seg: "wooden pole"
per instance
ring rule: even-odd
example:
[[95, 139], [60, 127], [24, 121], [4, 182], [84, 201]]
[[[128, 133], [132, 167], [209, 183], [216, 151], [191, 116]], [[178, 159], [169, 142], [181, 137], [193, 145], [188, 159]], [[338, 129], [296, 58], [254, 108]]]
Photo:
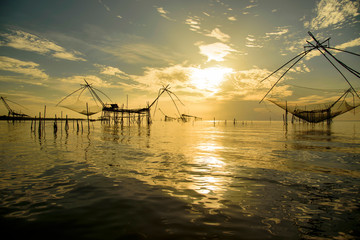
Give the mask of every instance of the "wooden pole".
[[285, 115], [285, 123], [287, 126], [288, 122], [288, 111], [287, 106], [287, 102], [286, 100], [286, 104]]
[[41, 127], [42, 129], [41, 122], [41, 112], [39, 112], [39, 125], [38, 129], [39, 137], [41, 136]]
[[69, 128], [68, 123], [68, 115], [66, 115], [65, 129], [66, 131], [67, 132]]
[[54, 126], [54, 134], [58, 133], [57, 132], [57, 118], [55, 113]]
[[90, 132], [90, 125], [89, 116], [89, 112], [88, 103], [86, 103], [87, 113], [88, 129]]

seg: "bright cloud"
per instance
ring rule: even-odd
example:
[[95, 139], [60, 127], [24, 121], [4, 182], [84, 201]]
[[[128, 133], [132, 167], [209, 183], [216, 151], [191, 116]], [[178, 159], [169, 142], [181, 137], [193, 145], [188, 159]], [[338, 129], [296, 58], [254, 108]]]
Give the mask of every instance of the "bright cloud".
[[[247, 70], [234, 72], [229, 78], [229, 83], [224, 90], [223, 94], [228, 95], [228, 97], [232, 95], [236, 96], [240, 96], [244, 100], [251, 100], [260, 101], [265, 94], [271, 86], [271, 82], [269, 81], [259, 82], [271, 73], [268, 70], [255, 68]], [[272, 94], [279, 94], [284, 97], [287, 96], [292, 96], [292, 91], [288, 90], [288, 86], [278, 86], [272, 90]]]
[[351, 47], [353, 47], [360, 46], [360, 37], [358, 38], [357, 38], [348, 42], [341, 44], [336, 46], [335, 48], [344, 49]]
[[[360, 38], [357, 38], [348, 42], [343, 43], [339, 45], [338, 45], [334, 47], [338, 49], [345, 50], [347, 48], [351, 47], [355, 47], [360, 46]], [[320, 51], [318, 51], [314, 50], [307, 54], [306, 59], [308, 60], [314, 57], [319, 56], [321, 55]]]
[[223, 42], [227, 42], [230, 38], [230, 36], [222, 32], [221, 31], [219, 28], [214, 28], [216, 29], [213, 29], [211, 33], [206, 35], [207, 36], [213, 37]]
[[168, 20], [175, 21], [172, 19], [168, 16], [169, 14], [169, 12], [163, 9], [165, 8], [161, 7], [157, 7], [156, 9], [159, 14], [160, 12], [160, 15], [164, 18]]
[[287, 33], [288, 31], [288, 29], [286, 28], [279, 27], [278, 26], [277, 31], [268, 33], [266, 33], [266, 36], [280, 36]]
[[360, 5], [358, 1], [344, 0], [322, 0], [316, 5], [316, 10], [317, 16], [310, 22], [304, 22], [304, 27], [309, 27], [316, 30], [326, 28], [330, 26], [341, 25], [348, 21], [353, 20], [358, 14], [359, 16], [358, 10]]
[[108, 66], [96, 64], [94, 66], [101, 68], [100, 73], [105, 75], [116, 76], [123, 79], [127, 79], [129, 78], [128, 74], [127, 74], [119, 69], [115, 67]]
[[254, 36], [252, 35], [248, 35], [246, 38], [246, 45], [245, 45], [246, 47], [255, 48], [262, 48], [263, 46], [258, 43], [257, 42]]
[[195, 32], [199, 30], [200, 30], [200, 20], [199, 18], [195, 16], [196, 17], [190, 17], [185, 20], [185, 23], [190, 26], [190, 30], [192, 31], [196, 31]]
[[197, 89], [210, 91], [214, 93], [219, 91], [220, 84], [226, 79], [227, 75], [233, 72], [234, 71], [230, 68], [216, 67], [213, 67], [209, 68], [202, 69], [198, 68], [193, 68], [191, 72], [190, 79], [190, 83], [197, 88]]
[[153, 68], [147, 67], [142, 76], [137, 76], [133, 75], [131, 76], [135, 81], [148, 87], [155, 86], [156, 86], [157, 89], [159, 85], [165, 85], [169, 84], [182, 85], [183, 83], [188, 81], [191, 70], [190, 69], [179, 64], [178, 65], [168, 66], [170, 67], [158, 68]]
[[2, 56], [0, 56], [0, 70], [13, 72], [30, 76], [37, 78], [43, 79], [47, 79], [48, 75], [42, 70], [38, 68], [39, 64], [33, 62], [27, 61], [23, 61], [16, 59], [8, 57]]
[[86, 61], [86, 60], [75, 55], [80, 55], [80, 53], [75, 51], [69, 52], [62, 47], [48, 40], [26, 32], [19, 30], [14, 30], [10, 33], [6, 33], [0, 34], [0, 36], [4, 38], [4, 40], [0, 42], [0, 46], [5, 46], [14, 48], [22, 50], [36, 52], [40, 54], [50, 54], [54, 57], [67, 60], [74, 61]]
[[197, 44], [199, 45], [200, 53], [203, 55], [207, 56], [208, 60], [207, 59], [208, 62], [213, 60], [216, 61], [224, 61], [224, 58], [229, 54], [232, 52], [236, 52], [238, 51], [234, 49], [230, 47], [230, 46], [220, 42], [216, 42], [218, 43], [209, 44], [205, 45], [206, 44]]

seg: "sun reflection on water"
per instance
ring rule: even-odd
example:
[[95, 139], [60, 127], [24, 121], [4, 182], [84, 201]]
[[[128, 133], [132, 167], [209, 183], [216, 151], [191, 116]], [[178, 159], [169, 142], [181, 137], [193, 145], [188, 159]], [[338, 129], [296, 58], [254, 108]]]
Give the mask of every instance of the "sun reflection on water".
[[220, 156], [220, 152], [224, 150], [224, 147], [218, 144], [214, 139], [207, 138], [211, 140], [207, 141], [205, 139], [196, 146], [194, 148], [194, 155], [192, 159], [194, 164], [191, 170], [194, 173], [191, 177], [191, 183], [188, 187], [193, 190], [202, 195], [203, 195], [203, 198], [198, 200], [196, 203], [201, 205], [207, 208], [221, 208], [222, 206], [221, 202], [222, 202], [224, 193], [227, 189], [226, 185], [229, 184], [228, 177], [229, 173], [227, 169], [227, 165], [223, 158]]

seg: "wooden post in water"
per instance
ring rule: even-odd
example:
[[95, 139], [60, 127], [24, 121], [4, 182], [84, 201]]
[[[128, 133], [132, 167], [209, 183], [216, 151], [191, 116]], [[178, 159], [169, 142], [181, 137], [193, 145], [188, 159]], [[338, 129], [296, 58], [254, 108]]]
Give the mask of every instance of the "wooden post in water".
[[285, 115], [285, 125], [289, 124], [288, 123], [288, 111], [287, 106], [287, 102], [286, 100], [286, 104]]
[[36, 130], [36, 117], [35, 115], [34, 122], [34, 133]]
[[63, 117], [63, 113], [61, 110], [61, 116], [60, 120], [61, 126], [60, 125], [61, 133], [62, 135], [62, 125]]
[[68, 123], [68, 115], [66, 115], [65, 129], [66, 133], [67, 132], [69, 128]]
[[57, 132], [57, 117], [55, 113], [54, 126], [54, 134], [58, 133]]
[[42, 129], [41, 122], [41, 112], [39, 112], [39, 125], [38, 129], [39, 137], [41, 136], [41, 127]]
[[121, 127], [123, 127], [123, 123], [124, 123], [123, 119], [123, 115], [124, 113], [125, 112], [121, 111]]
[[44, 113], [43, 120], [44, 118], [44, 123], [43, 127], [45, 128], [46, 112], [46, 104], [44, 107]]
[[88, 131], [90, 131], [90, 125], [89, 116], [89, 112], [88, 103], [86, 103], [87, 115], [88, 127]]

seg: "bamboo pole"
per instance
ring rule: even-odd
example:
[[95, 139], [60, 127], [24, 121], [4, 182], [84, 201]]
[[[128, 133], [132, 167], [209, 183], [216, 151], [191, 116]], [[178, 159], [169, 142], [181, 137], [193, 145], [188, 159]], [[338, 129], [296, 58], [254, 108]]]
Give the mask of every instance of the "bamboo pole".
[[89, 112], [88, 103], [86, 103], [87, 115], [88, 127], [88, 131], [90, 131], [90, 125], [89, 116]]
[[54, 134], [58, 133], [57, 132], [57, 117], [55, 113], [54, 126]]
[[66, 115], [65, 128], [66, 132], [67, 132], [69, 128], [68, 123], [68, 115]]
[[41, 112], [39, 112], [39, 125], [38, 129], [39, 137], [41, 137], [41, 127], [42, 129], [41, 120]]

